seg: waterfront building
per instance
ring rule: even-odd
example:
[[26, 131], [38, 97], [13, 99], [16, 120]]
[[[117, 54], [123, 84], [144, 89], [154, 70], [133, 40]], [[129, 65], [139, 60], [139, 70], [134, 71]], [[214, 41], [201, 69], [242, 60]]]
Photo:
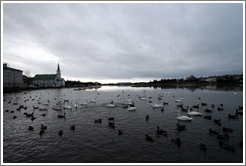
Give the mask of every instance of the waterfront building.
[[58, 87], [65, 86], [65, 81], [62, 77], [61, 79], [61, 73], [60, 68], [58, 63], [57, 71], [56, 74], [36, 74], [33, 79], [33, 85], [37, 86], [38, 87]]
[[6, 63], [4, 63], [3, 66], [3, 88], [21, 88], [23, 85], [23, 78], [22, 71], [20, 70], [8, 67]]

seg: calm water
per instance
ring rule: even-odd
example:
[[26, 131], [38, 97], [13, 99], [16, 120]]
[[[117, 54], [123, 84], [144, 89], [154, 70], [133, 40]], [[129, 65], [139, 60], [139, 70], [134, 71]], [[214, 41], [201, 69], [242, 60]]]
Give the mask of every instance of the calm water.
[[[59, 89], [30, 91], [3, 95], [3, 162], [8, 163], [124, 163], [203, 163], [243, 163], [243, 148], [239, 146], [239, 142], [243, 140], [243, 116], [239, 114], [237, 119], [228, 119], [228, 114], [235, 114], [235, 109], [239, 106], [243, 106], [243, 91], [232, 91], [196, 89], [162, 89], [121, 87], [103, 87], [97, 90], [83, 90], [77, 91], [73, 89]], [[184, 131], [176, 131], [177, 116], [178, 104], [175, 100], [183, 98], [183, 106], [200, 104], [198, 111], [203, 113], [203, 115], [211, 115], [213, 120], [207, 120], [202, 117], [193, 117], [193, 122], [179, 122], [185, 124], [187, 129]], [[233, 129], [233, 132], [229, 133], [229, 139], [221, 141], [235, 147], [235, 152], [228, 151], [218, 145], [218, 138], [209, 134], [209, 128], [217, 131], [223, 134], [222, 127], [229, 127]], [[71, 106], [72, 110], [55, 111], [52, 109], [59, 101], [70, 100], [67, 104]], [[122, 108], [127, 99], [132, 99], [137, 109], [136, 111], [129, 111], [125, 108]], [[153, 109], [148, 100], [161, 104], [165, 101], [170, 105], [165, 105], [163, 113], [160, 109]], [[168, 136], [162, 136], [156, 135], [156, 125], [168, 132]], [[108, 127], [108, 117], [115, 117], [115, 129]], [[182, 143], [180, 147], [170, 141], [169, 137], [180, 138]], [[41, 123], [48, 127], [42, 136], [39, 135]], [[81, 106], [77, 109], [74, 108], [74, 104], [84, 103], [88, 99], [88, 107]], [[34, 112], [35, 120], [32, 120], [24, 115], [25, 112], [30, 113]], [[210, 104], [216, 104], [212, 113], [204, 113], [205, 108], [212, 109]], [[207, 151], [203, 151], [199, 149], [199, 143], [203, 143], [207, 146]], [[213, 122], [214, 118], [221, 118], [221, 127]], [[117, 107], [113, 108], [105, 107], [113, 100]], [[147, 134], [153, 137], [154, 142], [146, 141], [145, 136]], [[33, 109], [33, 105], [42, 108], [47, 108], [49, 111], [39, 111], [39, 109]], [[66, 112], [66, 119], [59, 119], [57, 116]], [[94, 123], [94, 119], [102, 118], [102, 124]], [[223, 103], [224, 111], [218, 111], [217, 107]], [[22, 109], [18, 112], [17, 109], [21, 105], [27, 106], [26, 110]], [[143, 96], [145, 93], [147, 100], [140, 100], [138, 96]], [[151, 117], [147, 123], [144, 117], [148, 114]], [[75, 131], [70, 130], [70, 125], [75, 125]], [[118, 129], [123, 130], [123, 135], [118, 135]], [[209, 105], [202, 107], [200, 102], [205, 102]], [[29, 131], [28, 126], [33, 126], [35, 130]], [[63, 136], [58, 135], [59, 130], [63, 130]], [[94, 97], [97, 103], [89, 103]], [[49, 105], [43, 104], [50, 100]], [[184, 112], [181, 112], [182, 115], [188, 115]], [[162, 96], [160, 101], [157, 97]], [[18, 117], [13, 120], [13, 116]], [[45, 112], [46, 116], [42, 116]]]

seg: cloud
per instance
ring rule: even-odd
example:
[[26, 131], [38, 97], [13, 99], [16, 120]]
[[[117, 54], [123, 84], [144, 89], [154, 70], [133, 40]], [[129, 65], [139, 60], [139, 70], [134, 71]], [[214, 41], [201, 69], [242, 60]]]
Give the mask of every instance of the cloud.
[[55, 73], [58, 61], [61, 65], [62, 75], [66, 78], [75, 78], [84, 81], [98, 81], [107, 82], [107, 80], [141, 80], [156, 79], [166, 77], [185, 77], [192, 74], [196, 75], [205, 76], [216, 74], [241, 74], [243, 70], [243, 4], [224, 3], [200, 3], [196, 4], [192, 3], [162, 3], [158, 4], [154, 3], [143, 4], [99, 3], [73, 3], [69, 4], [63, 3], [22, 3], [3, 3], [3, 60], [11, 66], [24, 70], [29, 70], [33, 76], [37, 73]]

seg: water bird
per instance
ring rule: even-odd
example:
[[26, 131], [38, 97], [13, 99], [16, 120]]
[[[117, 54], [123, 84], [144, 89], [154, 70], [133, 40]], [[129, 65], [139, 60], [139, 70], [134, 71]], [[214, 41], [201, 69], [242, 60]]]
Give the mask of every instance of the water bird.
[[66, 113], [62, 114], [64, 115], [58, 115], [57, 118], [64, 118], [65, 120], [65, 117]]
[[167, 135], [167, 131], [165, 131], [159, 128], [161, 127], [157, 126], [156, 134], [159, 135], [165, 135], [166, 136]]
[[88, 102], [86, 98], [86, 102], [79, 104], [83, 106], [88, 106]]
[[46, 115], [47, 114], [43, 114], [41, 115], [45, 117]]
[[213, 104], [210, 106], [213, 108], [216, 106]]
[[10, 111], [10, 113], [14, 113], [14, 111]]
[[111, 121], [115, 119], [114, 117], [107, 118], [109, 119], [107, 120]]
[[243, 115], [243, 111], [239, 111], [237, 108], [235, 111], [236, 116], [237, 115]]
[[164, 106], [156, 103], [153, 103], [150, 105], [154, 108], [162, 108]]
[[180, 116], [180, 111], [178, 111], [178, 115], [177, 119], [179, 120], [186, 121], [192, 121], [194, 119], [187, 116]]
[[163, 101], [163, 105], [168, 105], [168, 102]]
[[178, 122], [176, 125], [176, 130], [181, 131], [185, 130], [186, 129], [186, 125], [180, 125]]
[[209, 129], [209, 134], [212, 135], [218, 135], [220, 134], [216, 131], [211, 129]]
[[42, 123], [41, 128], [41, 130], [47, 130], [47, 126], [44, 126]]
[[70, 130], [74, 131], [75, 129], [75, 125], [71, 125], [73, 126], [70, 126]]
[[231, 151], [235, 151], [235, 147], [224, 143], [221, 141], [219, 141], [219, 145], [222, 147], [224, 147], [224, 149]]
[[116, 106], [115, 104], [111, 103], [107, 105], [107, 107], [112, 108]]
[[223, 127], [223, 132], [233, 132], [233, 129], [227, 127]]
[[76, 109], [80, 106], [77, 104], [77, 101], [74, 105], [74, 109], [75, 107]]
[[115, 125], [114, 121], [110, 121], [109, 120], [108, 125], [110, 128], [115, 129]]
[[225, 134], [221, 135], [223, 134], [218, 134], [217, 136], [217, 140], [218, 139], [226, 140], [229, 139], [229, 136], [226, 132]]
[[207, 103], [201, 102], [201, 106], [207, 106]]
[[219, 124], [217, 125], [221, 126], [221, 119], [214, 119], [214, 123]]
[[16, 119], [17, 117], [18, 116], [13, 116], [13, 119]]
[[148, 123], [149, 117], [150, 119], [149, 115], [145, 115], [147, 116], [145, 118]]
[[234, 119], [238, 118], [237, 114], [233, 115], [232, 114], [228, 114], [228, 119]]
[[181, 142], [180, 138], [174, 138], [170, 137], [170, 139], [173, 143], [177, 144], [178, 148], [179, 147], [181, 146]]
[[152, 142], [154, 142], [154, 139], [150, 136], [148, 134], [144, 135], [146, 136], [146, 140]]
[[35, 129], [31, 126], [29, 126], [28, 130], [31, 131], [33, 131]]
[[164, 112], [164, 107], [162, 107], [161, 110], [161, 112]]
[[198, 105], [193, 105], [193, 108], [199, 109], [199, 105], [197, 104]]
[[208, 109], [203, 110], [208, 113], [212, 112], [212, 110]]
[[94, 123], [102, 123], [102, 119], [101, 118], [99, 119], [94, 120]]
[[62, 136], [63, 135], [63, 131], [61, 130], [59, 130], [59, 134], [58, 132], [59, 136]]
[[39, 133], [40, 137], [41, 136], [44, 134], [45, 130], [43, 129], [41, 129]]
[[188, 115], [191, 116], [201, 116], [203, 114], [200, 112], [194, 111], [190, 111], [192, 110], [188, 107]]
[[218, 107], [217, 110], [219, 111], [223, 111], [225, 109], [221, 107]]
[[206, 151], [207, 149], [206, 145], [202, 143], [199, 143], [199, 147], [202, 151]]
[[131, 106], [129, 104], [127, 110], [130, 111], [136, 111], [136, 107], [135, 106]]
[[124, 133], [120, 130], [118, 130], [118, 134], [119, 136], [123, 134]]
[[32, 121], [36, 119], [34, 116], [32, 117], [31, 118]]
[[205, 119], [211, 120], [212, 119], [211, 115], [206, 115], [202, 117]]

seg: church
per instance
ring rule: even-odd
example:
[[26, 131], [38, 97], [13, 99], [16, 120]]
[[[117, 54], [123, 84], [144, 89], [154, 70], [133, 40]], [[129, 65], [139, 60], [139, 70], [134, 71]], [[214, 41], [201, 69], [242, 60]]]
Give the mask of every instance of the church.
[[33, 85], [37, 86], [38, 87], [60, 87], [65, 86], [65, 81], [62, 77], [61, 79], [61, 73], [59, 65], [59, 62], [58, 65], [56, 74], [38, 74], [34, 76], [33, 81]]

